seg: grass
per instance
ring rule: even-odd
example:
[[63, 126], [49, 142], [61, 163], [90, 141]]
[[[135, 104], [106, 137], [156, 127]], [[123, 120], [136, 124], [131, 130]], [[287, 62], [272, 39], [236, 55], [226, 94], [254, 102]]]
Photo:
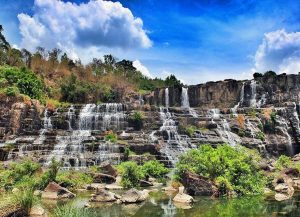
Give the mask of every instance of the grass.
[[80, 208], [76, 207], [72, 204], [67, 204], [61, 207], [57, 207], [54, 212], [54, 217], [94, 217], [101, 216], [99, 212], [98, 214], [97, 212], [87, 208]]

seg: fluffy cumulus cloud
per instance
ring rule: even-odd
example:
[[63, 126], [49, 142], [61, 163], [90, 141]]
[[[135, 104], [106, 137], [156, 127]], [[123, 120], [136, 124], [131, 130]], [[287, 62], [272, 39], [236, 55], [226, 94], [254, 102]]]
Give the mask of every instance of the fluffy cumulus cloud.
[[269, 70], [273, 70], [280, 73], [296, 73], [300, 71], [300, 32], [294, 32], [288, 33], [283, 29], [277, 31], [266, 33], [263, 40], [262, 44], [258, 48], [255, 55], [255, 70], [262, 72]]
[[149, 78], [153, 78], [153, 77], [146, 66], [143, 65], [139, 60], [135, 60], [134, 62], [133, 60], [133, 66], [145, 76]]
[[20, 32], [22, 36], [21, 46], [31, 50], [35, 49], [38, 46], [43, 46], [49, 49], [56, 47], [61, 48], [71, 54], [76, 55], [80, 49], [85, 49], [95, 47], [121, 48], [125, 49], [132, 48], [146, 48], [151, 47], [152, 43], [148, 36], [146, 31], [143, 27], [143, 21], [139, 18], [134, 17], [131, 11], [127, 8], [123, 7], [121, 3], [101, 0], [90, 0], [89, 2], [79, 4], [57, 0], [35, 0], [34, 5], [34, 12], [32, 16], [23, 13], [18, 15]]

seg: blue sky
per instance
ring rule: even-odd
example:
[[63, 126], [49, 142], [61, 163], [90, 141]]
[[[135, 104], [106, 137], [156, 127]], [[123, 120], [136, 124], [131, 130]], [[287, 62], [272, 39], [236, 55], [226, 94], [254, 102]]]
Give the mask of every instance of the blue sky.
[[115, 0], [110, 5], [99, 0], [99, 4], [92, 3], [88, 0], [65, 1], [55, 4], [59, 0], [0, 0], [0, 23], [4, 26], [5, 34], [10, 42], [18, 47], [25, 47], [32, 50], [38, 45], [51, 49], [55, 45], [67, 51], [71, 56], [79, 57], [86, 63], [95, 56], [99, 57], [104, 54], [111, 53], [120, 59], [124, 58], [138, 61], [140, 70], [145, 71], [153, 76], [164, 77], [171, 73], [175, 75], [187, 83], [194, 84], [212, 80], [221, 80], [227, 78], [233, 78], [240, 79], [249, 78], [254, 71], [263, 71], [271, 69], [279, 72], [296, 73], [300, 71], [300, 1], [290, 0], [262, 0], [258, 1], [224, 0], [183, 1], [179, 0], [121, 0], [119, 5]]

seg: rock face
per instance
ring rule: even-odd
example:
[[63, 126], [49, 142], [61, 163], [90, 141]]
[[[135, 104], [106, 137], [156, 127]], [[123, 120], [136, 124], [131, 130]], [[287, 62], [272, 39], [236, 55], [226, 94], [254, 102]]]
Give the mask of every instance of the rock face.
[[103, 189], [97, 191], [96, 192], [92, 197], [90, 200], [92, 202], [113, 202], [117, 200], [118, 199], [120, 199], [120, 196], [119, 196], [114, 193], [107, 191]]
[[149, 193], [148, 190], [139, 191], [133, 188], [129, 190], [122, 195], [121, 199], [120, 199], [122, 203], [137, 203], [145, 201], [149, 195], [147, 194]]
[[44, 199], [51, 199], [55, 200], [57, 199], [74, 198], [76, 196], [75, 194], [71, 192], [67, 189], [62, 187], [56, 183], [54, 182], [52, 182], [48, 184], [48, 185], [44, 190], [41, 197]]
[[189, 195], [198, 196], [209, 196], [213, 195], [216, 191], [216, 187], [205, 178], [196, 174], [194, 174], [190, 172], [186, 171], [183, 176], [182, 183], [184, 186], [186, 190], [186, 191]]
[[115, 182], [116, 180], [117, 179], [113, 176], [107, 174], [99, 173], [93, 173], [95, 174], [91, 174], [93, 175], [94, 183], [102, 183], [111, 184]]
[[[23, 100], [6, 97], [0, 97], [0, 160], [4, 161], [28, 157], [46, 166], [50, 165], [48, 160], [55, 156], [58, 160], [62, 161], [65, 168], [84, 168], [100, 164], [101, 173], [107, 175], [99, 175], [97, 182], [113, 182], [118, 172], [111, 166], [123, 160], [132, 160], [142, 163], [153, 159], [157, 159], [166, 165], [172, 167], [181, 153], [203, 144], [217, 145], [227, 143], [233, 146], [240, 144], [246, 147], [256, 149], [264, 156], [276, 157], [282, 155], [293, 155], [300, 152], [300, 99], [298, 95], [300, 91], [300, 75], [279, 75], [277, 76], [266, 76], [252, 80], [239, 81], [229, 80], [213, 82], [185, 87], [171, 87], [164, 89], [158, 89], [149, 94], [142, 96], [135, 95], [126, 99], [121, 103], [113, 103], [74, 105], [50, 110], [43, 108], [36, 100]], [[193, 179], [197, 186], [186, 187], [196, 194], [210, 194], [211, 191], [197, 190], [196, 189], [210, 189], [201, 177], [201, 182]], [[112, 130], [117, 136], [117, 141], [108, 141], [106, 137]], [[137, 111], [142, 112], [142, 121], [135, 120], [135, 115]], [[128, 156], [128, 152], [135, 153]]]

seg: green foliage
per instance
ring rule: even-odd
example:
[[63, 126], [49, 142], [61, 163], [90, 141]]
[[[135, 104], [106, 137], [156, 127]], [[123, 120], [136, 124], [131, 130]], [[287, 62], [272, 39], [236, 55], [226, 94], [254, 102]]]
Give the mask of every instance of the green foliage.
[[124, 148], [124, 161], [127, 161], [129, 157], [130, 153], [131, 152], [129, 147], [127, 146], [129, 145], [125, 145]]
[[197, 128], [194, 126], [189, 126], [187, 127], [186, 128], [186, 132], [190, 138], [191, 137], [192, 137], [194, 133]]
[[144, 114], [140, 111], [134, 111], [133, 116], [134, 121], [138, 122], [142, 122], [144, 118]]
[[17, 87], [13, 86], [11, 87], [7, 87], [5, 90], [6, 95], [9, 96], [15, 96], [19, 94], [19, 89]]
[[255, 72], [253, 75], [253, 77], [255, 80], [259, 78], [263, 77], [263, 74], [258, 72]]
[[238, 136], [243, 137], [245, 136], [245, 131], [243, 129], [239, 129], [238, 134]]
[[120, 164], [117, 168], [122, 177], [121, 184], [124, 188], [128, 188], [135, 187], [139, 185], [139, 180], [143, 178], [144, 176], [141, 167], [137, 165], [137, 163], [133, 161], [128, 161]]
[[257, 115], [257, 113], [255, 109], [253, 108], [252, 107], [251, 111], [249, 111], [248, 115], [253, 118], [255, 118]]
[[38, 201], [36, 196], [34, 196], [33, 191], [34, 193], [34, 189], [30, 188], [29, 189], [25, 189], [18, 192], [14, 195], [13, 200], [14, 204], [18, 204], [19, 205], [28, 213], [30, 212], [31, 207], [37, 203], [37, 201]]
[[111, 143], [116, 143], [117, 141], [117, 135], [114, 133], [112, 132], [110, 133], [105, 136], [105, 140], [108, 141], [113, 142]]
[[67, 188], [73, 188], [73, 189], [82, 187], [86, 184], [88, 184], [92, 183], [93, 179], [91, 175], [83, 172], [75, 171], [59, 171], [56, 177], [56, 182], [63, 186]]
[[221, 145], [215, 148], [209, 145], [202, 145], [197, 149], [192, 150], [182, 156], [176, 166], [175, 177], [176, 179], [181, 180], [183, 173], [187, 170], [206, 177], [215, 182], [219, 185], [221, 193], [225, 193], [224, 188], [226, 188], [226, 192], [233, 190], [239, 195], [262, 193], [265, 183], [265, 179], [258, 167], [258, 161], [260, 157], [256, 151], [253, 151], [241, 146], [234, 148], [228, 145]]
[[275, 164], [275, 168], [278, 170], [283, 170], [281, 169], [287, 168], [291, 166], [292, 166], [292, 161], [290, 157], [283, 155], [281, 155], [277, 160]]
[[273, 123], [277, 122], [276, 121], [276, 112], [271, 112], [270, 117]]
[[180, 82], [181, 81], [177, 79], [175, 75], [171, 74], [173, 75], [168, 76], [165, 80], [165, 85], [169, 87], [177, 86], [181, 86], [183, 84]]
[[276, 72], [272, 71], [267, 71], [264, 73], [264, 77], [275, 77], [276, 76]]
[[156, 178], [163, 178], [163, 176], [169, 172], [169, 169], [165, 168], [164, 164], [163, 164], [156, 160], [149, 160], [151, 161], [147, 161], [142, 167], [142, 171], [145, 177], [149, 177], [148, 176]]
[[13, 67], [1, 66], [0, 69], [0, 79], [6, 79], [11, 87], [15, 86], [19, 89], [20, 93], [27, 95], [32, 98], [35, 99], [39, 99], [41, 98], [43, 93], [44, 87], [43, 83], [39, 77], [31, 71], [25, 68], [19, 68]]
[[36, 171], [40, 168], [40, 164], [34, 163], [28, 160], [25, 161], [20, 163], [12, 163], [7, 170], [0, 170], [0, 187], [2, 187], [6, 189], [11, 189], [16, 186], [22, 186], [20, 187], [30, 186], [34, 185], [34, 181], [32, 177]]
[[66, 204], [66, 205], [59, 207], [57, 207], [54, 211], [54, 217], [96, 217], [101, 216], [101, 214], [94, 211], [90, 209], [84, 208], [79, 208], [74, 204]]
[[262, 140], [260, 141], [265, 141], [265, 134], [261, 131], [260, 131], [256, 133], [256, 138]]

